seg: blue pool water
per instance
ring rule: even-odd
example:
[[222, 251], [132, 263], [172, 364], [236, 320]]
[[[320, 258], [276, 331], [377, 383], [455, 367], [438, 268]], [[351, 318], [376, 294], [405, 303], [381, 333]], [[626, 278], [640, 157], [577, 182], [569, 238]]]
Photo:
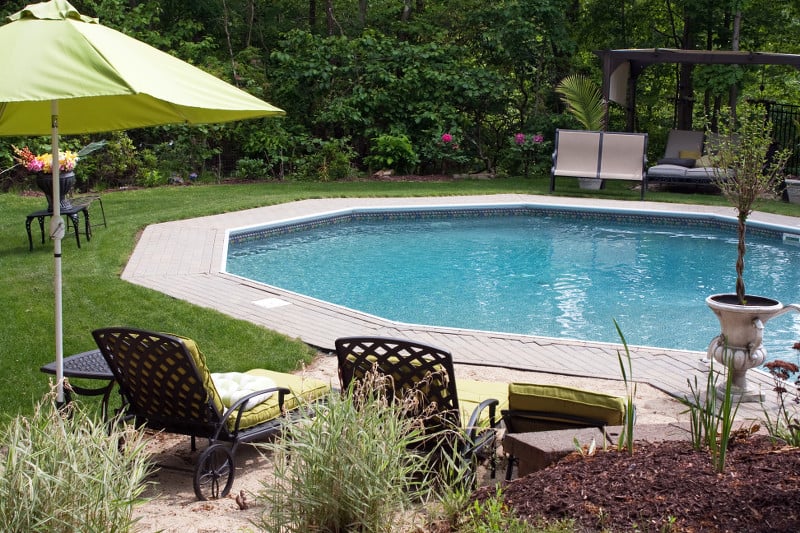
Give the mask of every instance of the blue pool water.
[[[617, 320], [629, 344], [704, 351], [712, 338], [719, 333], [719, 322], [703, 301], [710, 294], [734, 291], [735, 280], [736, 228], [715, 220], [708, 223], [672, 218], [579, 215], [547, 211], [531, 215], [489, 216], [372, 216], [311, 224], [311, 229], [276, 232], [267, 238], [231, 239], [227, 260], [228, 272], [382, 317], [403, 322], [618, 343], [613, 319]], [[769, 231], [749, 231], [745, 279], [749, 293], [765, 295], [787, 303], [800, 302], [800, 246], [785, 243]], [[792, 345], [800, 339], [800, 314], [789, 313], [768, 322], [764, 341], [770, 358], [798, 359]]]

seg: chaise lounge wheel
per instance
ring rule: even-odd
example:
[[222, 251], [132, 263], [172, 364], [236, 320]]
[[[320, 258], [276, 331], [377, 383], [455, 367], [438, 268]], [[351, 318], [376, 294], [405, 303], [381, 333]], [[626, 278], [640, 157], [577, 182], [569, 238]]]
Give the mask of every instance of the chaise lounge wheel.
[[234, 460], [231, 452], [228, 447], [221, 444], [211, 444], [199, 457], [195, 471], [194, 480], [194, 490], [198, 500], [216, 499], [227, 496], [233, 484], [235, 472]]

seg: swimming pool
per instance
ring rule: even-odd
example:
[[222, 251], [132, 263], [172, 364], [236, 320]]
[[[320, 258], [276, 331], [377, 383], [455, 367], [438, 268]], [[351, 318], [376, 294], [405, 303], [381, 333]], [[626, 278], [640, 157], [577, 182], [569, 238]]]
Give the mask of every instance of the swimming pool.
[[[612, 319], [619, 321], [629, 343], [701, 351], [719, 331], [718, 323], [703, 301], [708, 294], [733, 290], [736, 229], [727, 221], [716, 217], [524, 206], [500, 208], [357, 210], [282, 224], [234, 231], [230, 234], [226, 270], [234, 274], [397, 321], [564, 338], [618, 342]], [[779, 229], [762, 225], [749, 229], [746, 279], [749, 293], [769, 295], [786, 303], [798, 301], [800, 246], [783, 243]], [[790, 345], [800, 338], [800, 322], [793, 313], [771, 320], [764, 340], [770, 357], [795, 357]]]

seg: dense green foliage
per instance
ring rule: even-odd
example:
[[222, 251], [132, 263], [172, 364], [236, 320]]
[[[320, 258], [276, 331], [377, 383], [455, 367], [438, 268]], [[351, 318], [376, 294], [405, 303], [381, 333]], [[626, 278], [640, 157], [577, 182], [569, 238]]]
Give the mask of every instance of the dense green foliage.
[[[215, 181], [233, 175], [242, 178], [340, 179], [390, 166], [397, 172], [432, 173], [490, 172], [513, 175], [538, 165], [513, 142], [517, 133], [551, 142], [555, 127], [577, 127], [554, 91], [559, 81], [572, 74], [582, 74], [599, 83], [600, 63], [592, 51], [601, 49], [668, 47], [672, 48], [796, 52], [800, 7], [797, 3], [744, 0], [723, 3], [706, 0], [560, 0], [450, 1], [330, 0], [198, 0], [72, 0], [78, 10], [194, 64], [288, 111], [286, 118], [199, 127], [170, 126], [63, 140], [66, 147], [77, 148], [99, 137], [113, 138], [116, 151], [78, 168], [82, 188], [158, 184], [196, 174], [200, 180]], [[676, 124], [676, 99], [691, 101], [695, 124], [715, 113], [733, 97], [765, 99], [792, 104], [800, 103], [798, 75], [791, 67], [696, 66], [692, 69], [667, 64], [649, 67], [639, 76], [636, 130], [650, 132], [650, 151], [661, 154], [668, 130]], [[28, 145], [36, 151], [46, 150], [46, 139], [0, 139], [0, 172], [13, 166], [9, 144]], [[16, 170], [0, 174], [1, 188], [25, 186], [25, 176]], [[624, 129], [623, 109], [613, 104], [608, 129]], [[13, 13], [31, 0], [0, 2], [0, 14]], [[453, 137], [450, 143], [440, 142], [445, 133]], [[410, 148], [395, 142], [407, 138]]]

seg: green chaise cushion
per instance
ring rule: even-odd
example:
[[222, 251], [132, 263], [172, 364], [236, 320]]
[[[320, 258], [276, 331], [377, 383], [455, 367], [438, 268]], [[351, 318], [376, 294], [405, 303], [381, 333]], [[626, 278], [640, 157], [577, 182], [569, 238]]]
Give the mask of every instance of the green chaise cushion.
[[[244, 373], [254, 376], [269, 378], [279, 387], [287, 388], [292, 392], [284, 397], [284, 410], [290, 411], [321, 398], [330, 392], [330, 386], [323, 381], [301, 375], [277, 372], [264, 369], [253, 369]], [[264, 402], [244, 413], [242, 419], [242, 427], [249, 427], [277, 417], [281, 414], [278, 402], [279, 395], [275, 394], [271, 396]]]
[[202, 380], [203, 386], [210, 395], [210, 399], [215, 407], [220, 413], [224, 412], [225, 408], [212, 379], [211, 374], [207, 366], [205, 357], [199, 349], [196, 343], [191, 339], [177, 335], [173, 335], [181, 340], [192, 358]]
[[[601, 423], [607, 425], [621, 425], [624, 421], [626, 403], [624, 398], [605, 394], [562, 386], [519, 383], [510, 383], [508, 389], [508, 401], [509, 409], [516, 412], [521, 411], [535, 412], [539, 418], [553, 422], [557, 428], [564, 425], [581, 425], [568, 417], [577, 417]], [[561, 419], [558, 415], [567, 415]]]
[[[471, 415], [476, 407], [483, 401], [490, 399], [495, 399], [500, 402], [496, 409], [496, 417], [500, 418], [500, 411], [508, 408], [508, 399], [509, 385], [504, 382], [487, 382], [463, 379], [459, 379], [456, 386], [462, 423], [462, 427], [466, 428]], [[489, 410], [485, 409], [478, 420], [478, 426], [483, 427], [489, 427], [490, 423], [489, 416]]]
[[[310, 402], [320, 398], [330, 390], [330, 386], [322, 381], [292, 374], [276, 372], [263, 369], [252, 369], [243, 374], [269, 379], [278, 387], [284, 387], [290, 389], [291, 393], [284, 398], [284, 410], [289, 411], [295, 409], [302, 403]], [[226, 406], [214, 383], [205, 361], [205, 357], [191, 338], [179, 337], [192, 357], [199, 371], [206, 389], [209, 393], [211, 400], [220, 413], [224, 413]], [[255, 426], [276, 418], [281, 415], [278, 394], [272, 394], [264, 401], [256, 405], [243, 413], [240, 424], [240, 430]], [[227, 422], [227, 426], [230, 431], [234, 430], [236, 417], [232, 416]]]

